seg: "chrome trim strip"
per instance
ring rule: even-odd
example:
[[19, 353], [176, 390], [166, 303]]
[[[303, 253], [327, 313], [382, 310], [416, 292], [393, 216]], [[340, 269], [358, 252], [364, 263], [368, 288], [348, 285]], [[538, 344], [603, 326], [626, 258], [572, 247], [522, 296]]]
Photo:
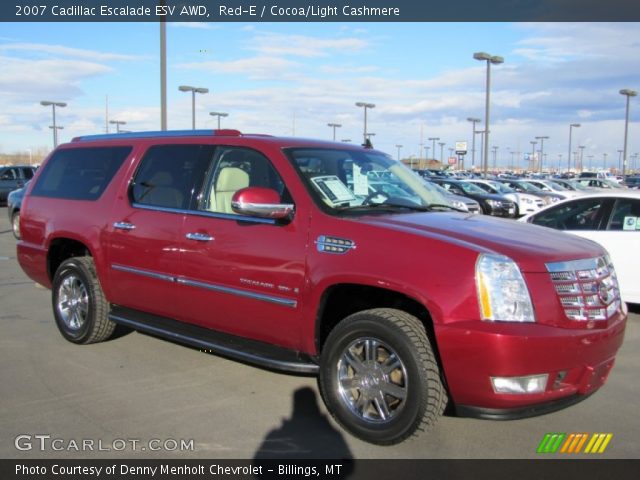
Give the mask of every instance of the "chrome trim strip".
[[230, 287], [222, 286], [184, 278], [181, 278], [160, 273], [116, 264], [111, 264], [112, 269], [174, 283], [178, 283], [183, 285], [201, 288], [208, 290], [235, 295], [276, 304], [292, 308], [297, 308], [297, 300], [272, 296], [260, 293], [250, 292]]
[[547, 271], [551, 273], [571, 271], [590, 270], [594, 270], [598, 268], [607, 266], [608, 264], [605, 258], [601, 257], [597, 257], [595, 258], [591, 258], [578, 260], [549, 263], [546, 264]]
[[249, 292], [233, 288], [182, 278], [178, 278], [176, 281], [181, 284], [205, 289], [239, 296], [268, 302], [292, 308], [297, 308], [297, 300], [281, 298], [259, 293]]
[[166, 274], [135, 268], [117, 264], [112, 264], [111, 267], [112, 269], [116, 270], [148, 277], [166, 281], [173, 283], [177, 281], [176, 277]]
[[162, 207], [136, 203], [132, 203], [132, 207], [146, 210], [177, 214], [190, 215], [221, 219], [225, 219], [243, 222], [265, 224], [275, 225], [277, 221], [271, 219], [252, 217], [236, 214], [231, 214], [198, 210], [182, 209]]
[[109, 314], [109, 319], [120, 324], [168, 338], [203, 349], [213, 351], [220, 354], [244, 360], [251, 363], [279, 370], [293, 372], [313, 374], [317, 374], [319, 370], [319, 366], [311, 363], [300, 363], [281, 361], [253, 354], [218, 344], [199, 339], [195, 337], [175, 332], [170, 330], [157, 327], [116, 315]]

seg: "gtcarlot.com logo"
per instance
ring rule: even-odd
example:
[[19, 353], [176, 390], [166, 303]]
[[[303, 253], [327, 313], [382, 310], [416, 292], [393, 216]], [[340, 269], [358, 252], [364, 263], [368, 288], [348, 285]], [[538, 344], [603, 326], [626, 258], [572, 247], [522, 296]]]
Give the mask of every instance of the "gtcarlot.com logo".
[[553, 454], [557, 453], [564, 454], [603, 454], [613, 437], [613, 433], [546, 433], [537, 449], [537, 453], [544, 454]]

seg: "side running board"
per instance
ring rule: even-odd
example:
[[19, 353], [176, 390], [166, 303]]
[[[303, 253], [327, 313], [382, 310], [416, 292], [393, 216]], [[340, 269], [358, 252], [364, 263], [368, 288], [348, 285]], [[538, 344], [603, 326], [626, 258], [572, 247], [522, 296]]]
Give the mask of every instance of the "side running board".
[[135, 310], [117, 306], [112, 306], [109, 317], [114, 322], [133, 329], [183, 344], [209, 351], [216, 354], [271, 370], [281, 371], [300, 374], [317, 375], [319, 367], [316, 361], [311, 357], [303, 353], [265, 343], [219, 332], [212, 330]]

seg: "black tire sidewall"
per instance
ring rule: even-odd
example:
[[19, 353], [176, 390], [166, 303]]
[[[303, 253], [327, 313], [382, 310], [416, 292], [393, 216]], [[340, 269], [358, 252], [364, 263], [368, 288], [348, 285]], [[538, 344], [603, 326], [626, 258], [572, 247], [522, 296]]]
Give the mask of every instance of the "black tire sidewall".
[[[82, 344], [86, 342], [92, 333], [95, 320], [95, 287], [92, 276], [83, 263], [74, 258], [72, 258], [63, 262], [58, 269], [54, 277], [52, 288], [52, 301], [53, 311], [57, 327], [64, 338], [73, 343]], [[73, 330], [67, 327], [64, 321], [59, 315], [57, 308], [59, 287], [64, 280], [72, 274], [78, 276], [83, 283], [88, 295], [88, 310], [87, 317], [83, 325], [77, 330]]]
[[[340, 424], [359, 438], [377, 444], [394, 444], [412, 434], [424, 415], [426, 402], [422, 401], [422, 395], [427, 395], [427, 376], [419, 356], [415, 351], [411, 341], [401, 330], [391, 323], [381, 322], [380, 318], [369, 314], [369, 318], [363, 313], [339, 325], [329, 337], [322, 354], [319, 380], [321, 392], [328, 408]], [[401, 359], [406, 369], [408, 381], [407, 397], [403, 409], [395, 418], [383, 424], [372, 423], [357, 417], [342, 400], [338, 390], [337, 363], [343, 351], [355, 340], [364, 337], [378, 338], [392, 348]]]

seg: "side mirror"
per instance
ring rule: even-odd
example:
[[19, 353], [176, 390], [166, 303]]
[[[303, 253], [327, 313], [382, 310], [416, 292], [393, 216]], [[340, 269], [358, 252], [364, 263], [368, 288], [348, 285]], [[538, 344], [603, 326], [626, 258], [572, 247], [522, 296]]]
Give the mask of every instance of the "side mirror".
[[248, 187], [238, 190], [233, 196], [231, 202], [231, 207], [234, 212], [239, 214], [263, 218], [278, 219], [288, 219], [294, 213], [294, 205], [280, 203], [280, 195], [273, 189], [261, 187]]

